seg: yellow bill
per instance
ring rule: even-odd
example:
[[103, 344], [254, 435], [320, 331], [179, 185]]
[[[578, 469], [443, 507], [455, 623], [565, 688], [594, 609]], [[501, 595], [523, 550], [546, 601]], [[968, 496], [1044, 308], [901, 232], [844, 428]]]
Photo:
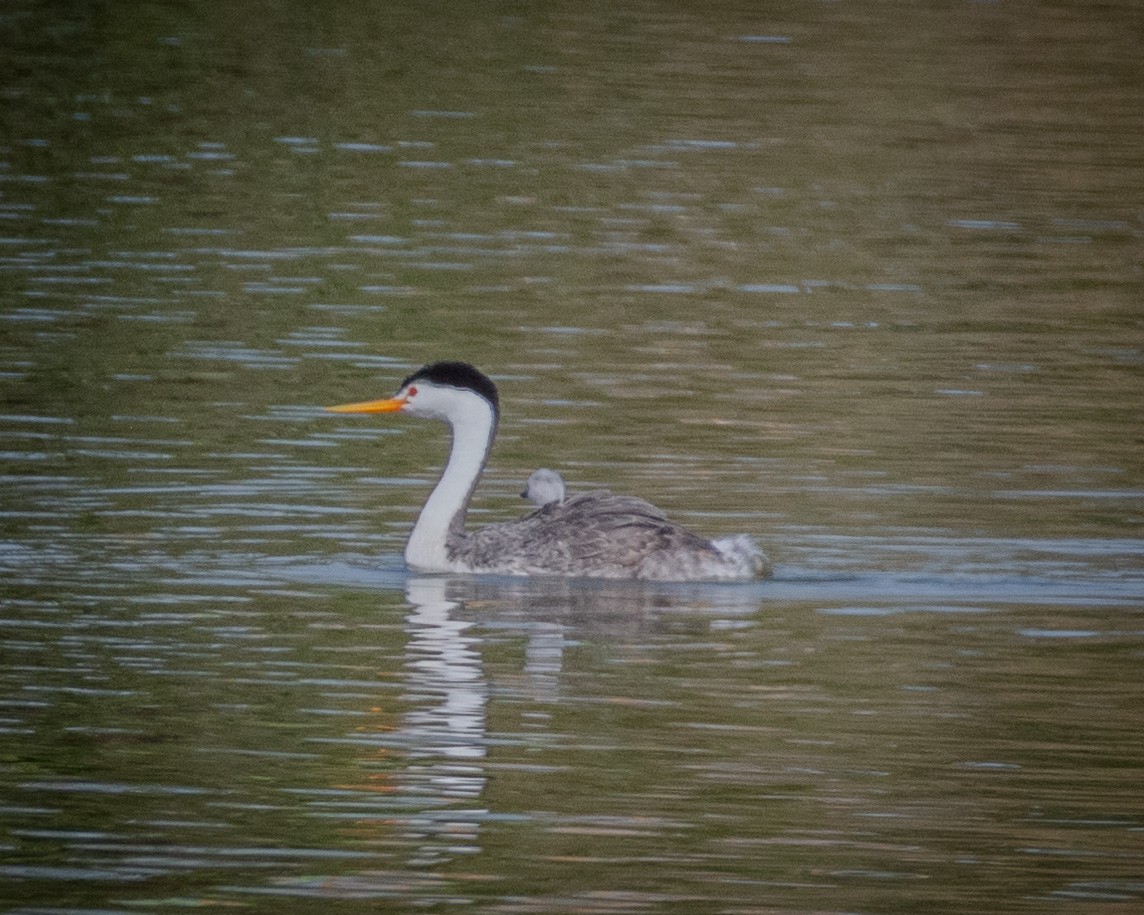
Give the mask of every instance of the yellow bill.
[[326, 411], [337, 413], [349, 413], [366, 414], [396, 412], [401, 410], [407, 401], [402, 397], [392, 397], [392, 398], [354, 403], [325, 407]]

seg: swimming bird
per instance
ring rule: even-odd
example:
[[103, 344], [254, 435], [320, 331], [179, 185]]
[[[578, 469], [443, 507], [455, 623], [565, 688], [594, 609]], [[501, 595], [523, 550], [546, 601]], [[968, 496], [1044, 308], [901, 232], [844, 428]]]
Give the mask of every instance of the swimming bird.
[[528, 478], [525, 489], [520, 494], [522, 498], [527, 498], [539, 507], [554, 502], [563, 502], [566, 497], [566, 487], [562, 474], [544, 467], [533, 472]]
[[406, 377], [394, 397], [326, 408], [334, 413], [365, 414], [397, 412], [446, 422], [452, 430], [452, 444], [447, 464], [418, 517], [405, 547], [406, 564], [417, 571], [479, 573], [673, 581], [747, 580], [768, 574], [769, 563], [752, 539], [744, 534], [710, 541], [669, 520], [659, 509], [639, 498], [598, 491], [579, 493], [559, 502], [549, 502], [522, 518], [466, 532], [465, 522], [468, 506], [493, 444], [500, 415], [499, 396], [494, 383], [472, 365], [452, 360], [429, 364]]

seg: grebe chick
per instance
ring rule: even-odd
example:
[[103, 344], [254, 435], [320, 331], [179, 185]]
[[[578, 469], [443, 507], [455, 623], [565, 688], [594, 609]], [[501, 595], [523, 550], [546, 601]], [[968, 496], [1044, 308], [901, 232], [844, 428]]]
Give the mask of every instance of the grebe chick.
[[544, 467], [533, 472], [529, 477], [524, 490], [520, 494], [522, 498], [527, 498], [539, 507], [553, 502], [560, 503], [566, 499], [566, 488], [564, 478], [557, 472]]

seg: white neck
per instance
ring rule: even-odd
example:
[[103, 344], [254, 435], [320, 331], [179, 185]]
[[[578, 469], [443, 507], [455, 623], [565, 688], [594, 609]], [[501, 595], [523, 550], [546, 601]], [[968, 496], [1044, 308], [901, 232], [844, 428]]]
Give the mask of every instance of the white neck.
[[409, 566], [422, 571], [454, 571], [454, 565], [449, 556], [449, 549], [463, 536], [465, 517], [470, 499], [488, 456], [496, 430], [496, 417], [488, 402], [474, 393], [465, 398], [464, 409], [437, 416], [448, 422], [452, 432], [452, 443], [448, 463], [437, 484], [423, 508], [406, 545], [405, 558]]

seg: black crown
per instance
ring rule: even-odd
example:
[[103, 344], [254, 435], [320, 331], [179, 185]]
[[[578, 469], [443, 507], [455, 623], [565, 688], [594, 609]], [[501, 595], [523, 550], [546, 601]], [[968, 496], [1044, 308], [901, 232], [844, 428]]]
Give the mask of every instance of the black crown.
[[404, 379], [401, 389], [419, 380], [423, 380], [440, 385], [471, 390], [486, 399], [492, 406], [495, 412], [499, 415], [499, 396], [495, 385], [488, 377], [470, 364], [458, 361], [438, 361], [421, 368]]

